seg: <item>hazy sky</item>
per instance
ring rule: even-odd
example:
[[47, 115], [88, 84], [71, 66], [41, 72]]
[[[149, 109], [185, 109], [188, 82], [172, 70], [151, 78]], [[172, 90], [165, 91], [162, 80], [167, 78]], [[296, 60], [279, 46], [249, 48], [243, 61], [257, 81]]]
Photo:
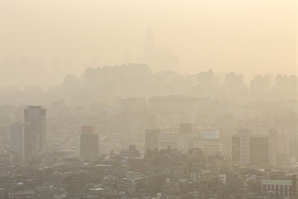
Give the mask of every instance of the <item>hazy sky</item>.
[[232, 71], [246, 73], [267, 73], [271, 72], [296, 73], [296, 11], [296, 1], [288, 2], [283, 1], [277, 2], [246, 1], [232, 2], [227, 1], [217, 2], [106, 2], [55, 2], [2, 2], [2, 9], [3, 57], [29, 57], [33, 59], [37, 57], [44, 57], [47, 61], [56, 56], [66, 56], [73, 57], [77, 64], [74, 71], [82, 71], [84, 67], [82, 63], [94, 56], [100, 57], [101, 65], [109, 65], [122, 64], [125, 59], [125, 50], [130, 51], [130, 61], [135, 62], [138, 56], [142, 54], [143, 46], [145, 39], [145, 28], [152, 27], [155, 31], [155, 46], [170, 46], [173, 53], [180, 56], [180, 72], [194, 73], [211, 68], [218, 72], [228, 72]]

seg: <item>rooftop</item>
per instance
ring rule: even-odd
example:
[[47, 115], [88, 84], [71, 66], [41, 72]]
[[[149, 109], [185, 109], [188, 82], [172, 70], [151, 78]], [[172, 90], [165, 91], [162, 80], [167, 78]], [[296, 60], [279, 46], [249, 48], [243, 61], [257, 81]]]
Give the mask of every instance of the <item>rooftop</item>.
[[273, 180], [263, 179], [262, 184], [278, 185], [292, 185], [292, 180]]

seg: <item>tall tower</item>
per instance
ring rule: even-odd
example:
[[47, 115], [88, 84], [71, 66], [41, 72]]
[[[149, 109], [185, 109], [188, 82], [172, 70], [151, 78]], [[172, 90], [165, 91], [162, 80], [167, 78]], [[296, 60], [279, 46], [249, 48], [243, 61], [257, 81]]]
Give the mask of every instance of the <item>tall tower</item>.
[[25, 130], [25, 135], [24, 139], [25, 143], [25, 157], [27, 160], [30, 156], [44, 154], [46, 151], [46, 110], [44, 109], [40, 106], [29, 106], [24, 110]]
[[249, 129], [238, 129], [237, 133], [240, 138], [240, 163], [243, 164], [249, 164], [250, 162], [250, 147], [249, 149], [250, 145], [250, 133]]
[[80, 144], [80, 157], [82, 158], [93, 159], [97, 157], [99, 152], [99, 138], [98, 134], [95, 134], [95, 127], [93, 126], [83, 126], [81, 127]]
[[10, 153], [9, 154], [11, 163], [22, 163], [25, 161], [24, 152], [24, 125], [20, 123], [15, 123], [11, 125], [10, 126], [10, 145], [9, 149]]
[[276, 166], [277, 164], [277, 134], [276, 129], [270, 129], [268, 137], [269, 149], [269, 165], [272, 166]]

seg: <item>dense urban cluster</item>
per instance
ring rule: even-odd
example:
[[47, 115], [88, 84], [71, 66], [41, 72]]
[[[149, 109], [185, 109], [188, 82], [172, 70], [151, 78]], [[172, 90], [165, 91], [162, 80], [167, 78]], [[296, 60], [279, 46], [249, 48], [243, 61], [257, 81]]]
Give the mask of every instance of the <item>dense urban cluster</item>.
[[297, 77], [284, 75], [259, 75], [252, 79], [249, 85], [245, 84], [243, 75], [233, 73], [221, 74], [215, 73], [211, 70], [193, 75], [183, 75], [169, 71], [153, 73], [148, 65], [130, 64], [121, 66], [93, 68], [86, 69], [82, 77], [66, 76], [61, 86], [45, 89], [37, 87], [26, 87], [22, 91], [9, 87], [3, 89], [3, 103], [1, 107], [0, 184], [0, 198], [23, 199], [63, 199], [118, 199], [234, 199], [297, 198], [297, 158], [298, 153], [297, 120]]

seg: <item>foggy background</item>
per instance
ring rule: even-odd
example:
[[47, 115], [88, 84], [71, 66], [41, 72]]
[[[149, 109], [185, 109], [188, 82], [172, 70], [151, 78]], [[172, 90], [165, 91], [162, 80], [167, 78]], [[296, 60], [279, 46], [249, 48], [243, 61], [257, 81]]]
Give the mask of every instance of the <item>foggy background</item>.
[[[15, 2], [3, 1], [2, 6], [2, 30], [3, 86], [11, 86], [40, 85], [44, 86], [61, 84], [65, 76], [69, 73], [79, 76], [87, 68], [108, 65], [112, 66], [125, 64], [125, 62], [138, 63], [139, 58], [143, 53], [143, 48], [146, 38], [145, 31], [150, 26], [154, 32], [154, 43], [157, 48], [168, 47], [171, 53], [179, 56], [179, 68], [176, 72], [192, 74], [211, 69], [217, 72], [228, 72], [232, 71], [245, 74], [244, 82], [248, 82], [255, 74], [273, 73], [296, 74], [296, 23], [297, 17], [295, 1], [284, 1], [276, 2], [272, 1], [206, 2]], [[13, 67], [21, 73], [28, 73], [26, 77], [29, 81], [14, 78], [15, 73], [12, 69]], [[160, 69], [155, 67], [154, 72]]]

